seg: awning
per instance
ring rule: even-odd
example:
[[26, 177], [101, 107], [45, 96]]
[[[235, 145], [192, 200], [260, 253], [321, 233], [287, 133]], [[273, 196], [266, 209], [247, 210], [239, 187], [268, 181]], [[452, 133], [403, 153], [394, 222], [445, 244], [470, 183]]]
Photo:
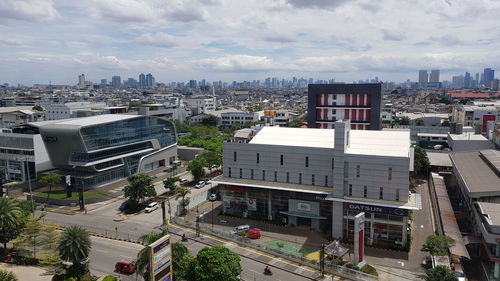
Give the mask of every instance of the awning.
[[463, 257], [470, 259], [468, 252], [465, 246], [464, 240], [458, 225], [446, 188], [443, 178], [436, 173], [432, 173], [432, 178], [436, 194], [440, 218], [440, 222], [443, 228], [444, 235], [448, 236], [455, 240], [455, 245], [449, 248], [452, 258], [456, 261]]
[[349, 252], [349, 249], [345, 247], [341, 246], [339, 242], [335, 240], [331, 243], [325, 246], [325, 253], [333, 256], [342, 257]]
[[307, 218], [316, 219], [327, 219], [327, 217], [322, 216], [310, 215], [302, 213], [288, 212], [284, 211], [280, 211], [281, 214], [289, 215], [291, 216]]

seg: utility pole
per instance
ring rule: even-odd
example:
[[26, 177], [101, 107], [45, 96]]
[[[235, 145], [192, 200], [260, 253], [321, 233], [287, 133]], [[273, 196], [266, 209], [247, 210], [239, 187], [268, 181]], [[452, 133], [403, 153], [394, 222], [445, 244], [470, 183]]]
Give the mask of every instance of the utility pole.
[[214, 201], [212, 201], [212, 208], [211, 217], [212, 231], [214, 227]]
[[325, 256], [325, 244], [323, 243], [321, 244], [320, 257], [320, 270], [322, 278], [324, 278], [324, 274]]
[[200, 225], [200, 223], [201, 215], [197, 214], [196, 219], [196, 236], [199, 237], [201, 236]]

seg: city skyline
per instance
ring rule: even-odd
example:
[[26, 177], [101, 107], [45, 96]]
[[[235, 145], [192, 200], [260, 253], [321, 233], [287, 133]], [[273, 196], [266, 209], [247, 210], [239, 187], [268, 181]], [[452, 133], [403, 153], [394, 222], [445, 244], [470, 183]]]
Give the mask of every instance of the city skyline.
[[215, 0], [184, 1], [166, 6], [157, 1], [94, 1], [90, 3], [44, 0], [0, 3], [0, 29], [2, 33], [0, 57], [0, 83], [21, 84], [47, 83], [76, 85], [78, 81], [74, 78], [83, 73], [94, 83], [116, 76], [136, 78], [138, 73], [154, 73], [157, 82], [200, 80], [215, 81], [262, 80], [266, 77], [300, 77], [350, 82], [378, 77], [382, 81], [402, 82], [407, 80], [418, 81], [418, 69], [440, 69], [440, 80], [452, 80], [452, 76], [480, 72], [485, 68], [500, 69], [500, 58], [496, 51], [500, 46], [495, 13], [500, 7], [500, 3], [495, 1], [470, 2], [446, 1], [423, 1], [412, 3], [388, 1], [375, 5], [368, 1], [309, 1], [293, 0], [262, 3], [247, 1], [239, 3]]

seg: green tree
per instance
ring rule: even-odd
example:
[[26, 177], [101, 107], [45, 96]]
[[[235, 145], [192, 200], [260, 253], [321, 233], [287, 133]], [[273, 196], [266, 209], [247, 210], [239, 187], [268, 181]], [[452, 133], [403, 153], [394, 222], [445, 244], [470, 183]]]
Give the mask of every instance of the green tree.
[[4, 249], [7, 249], [7, 242], [15, 238], [20, 233], [20, 229], [23, 223], [23, 218], [21, 210], [15, 200], [3, 197], [0, 200], [0, 242], [2, 242], [4, 246]]
[[211, 151], [204, 153], [197, 157], [201, 157], [203, 159], [201, 163], [205, 164], [207, 168], [209, 168], [211, 172], [212, 170], [212, 168], [221, 166], [222, 164], [222, 155], [219, 153], [214, 151]]
[[172, 263], [174, 280], [184, 280], [187, 273], [188, 266], [191, 259], [191, 256], [187, 248], [184, 244], [176, 242], [177, 243], [172, 243]]
[[424, 277], [426, 281], [455, 281], [459, 279], [456, 276], [454, 271], [447, 267], [442, 265], [439, 265], [434, 268], [430, 269], [427, 269], [425, 273], [427, 275]]
[[426, 242], [422, 247], [421, 251], [428, 252], [432, 255], [435, 256], [447, 256], [449, 253], [449, 248], [453, 246], [455, 242], [452, 238], [447, 236], [432, 235], [427, 237]]
[[43, 229], [42, 223], [40, 223], [41, 216], [37, 218], [28, 216], [25, 223], [23, 230], [21, 233], [13, 242], [16, 247], [21, 247], [25, 248], [32, 247], [33, 258], [34, 257], [36, 258], [37, 251], [37, 247], [44, 245], [44, 241], [39, 239], [42, 233]]
[[441, 126], [445, 127], [449, 127], [450, 126], [450, 122], [448, 120], [444, 120], [441, 124]]
[[192, 175], [195, 182], [197, 182], [202, 179], [202, 178], [205, 174], [205, 169], [204, 169], [207, 165], [205, 159], [202, 157], [198, 156], [188, 165], [187, 170], [191, 172]]
[[418, 146], [414, 146], [414, 173], [416, 174], [420, 174], [427, 175], [428, 172], [430, 168], [430, 162], [427, 155], [426, 151], [422, 148]]
[[168, 190], [172, 193], [174, 193], [177, 187], [175, 183], [180, 181], [180, 178], [178, 177], [172, 177], [165, 179], [163, 182], [164, 188]]
[[402, 116], [404, 117], [399, 118], [398, 122], [400, 126], [401, 125], [409, 125], [410, 123], [410, 118], [406, 116]]
[[424, 126], [424, 122], [422, 118], [419, 118], [415, 120], [415, 125], [418, 126]]
[[38, 183], [42, 186], [49, 187], [49, 191], [47, 194], [47, 199], [49, 199], [53, 187], [58, 185], [61, 184], [62, 180], [60, 175], [54, 174], [48, 174], [39, 179]]
[[63, 231], [57, 248], [60, 256], [63, 261], [69, 262], [72, 264], [68, 271], [68, 274], [79, 276], [85, 274], [88, 270], [88, 258], [90, 253], [91, 247], [91, 242], [89, 234], [86, 230], [78, 226], [70, 226]]
[[236, 254], [232, 252], [227, 248], [222, 246], [218, 246], [214, 247], [206, 247], [199, 251], [195, 259], [190, 261], [186, 275], [186, 281], [210, 281], [215, 280], [236, 281], [240, 279], [238, 277], [242, 270], [240, 263], [240, 257]]
[[220, 118], [214, 115], [210, 115], [210, 114], [201, 119], [201, 124], [204, 126], [210, 127], [214, 127], [218, 125], [219, 119]]
[[156, 196], [156, 192], [154, 188], [153, 181], [153, 177], [143, 174], [135, 174], [137, 175], [132, 175], [128, 177], [129, 184], [123, 188], [125, 197], [129, 198], [133, 203], [134, 206], [137, 206], [139, 202], [145, 199], [145, 198], [150, 197]]
[[44, 111], [42, 107], [38, 105], [36, 105], [32, 107], [32, 110], [37, 111]]
[[191, 191], [185, 188], [179, 188], [177, 191], [176, 200], [181, 199], [179, 202], [179, 204], [183, 207], [182, 212], [185, 213], [187, 205], [188, 206], [190, 202], [190, 201], [189, 197], [186, 197], [187, 195], [191, 193]]
[[0, 270], [0, 281], [16, 281], [18, 280], [15, 274], [10, 271], [4, 270]]
[[[141, 249], [137, 255], [136, 264], [136, 274], [140, 274], [143, 277], [144, 281], [150, 281], [150, 261], [148, 251], [149, 247], [147, 246]], [[151, 232], [143, 235], [138, 239], [148, 245], [151, 244], [169, 233], [165, 228], [160, 232]]]
[[44, 246], [45, 244], [45, 251], [41, 252], [39, 258], [40, 264], [46, 268], [48, 275], [59, 275], [64, 273], [64, 267], [60, 258], [57, 247], [61, 238], [61, 234], [58, 230], [59, 225], [50, 222], [42, 223], [42, 231], [41, 235], [39, 239]]

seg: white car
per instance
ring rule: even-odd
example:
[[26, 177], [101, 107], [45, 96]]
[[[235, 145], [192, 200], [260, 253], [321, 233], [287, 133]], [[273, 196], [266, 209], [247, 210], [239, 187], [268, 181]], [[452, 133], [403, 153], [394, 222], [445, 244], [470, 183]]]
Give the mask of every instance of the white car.
[[200, 188], [204, 187], [206, 183], [204, 182], [206, 181], [199, 181], [195, 186], [195, 188]]
[[217, 199], [217, 195], [215, 194], [211, 194], [209, 198], [209, 201], [216, 201]]
[[158, 209], [158, 203], [156, 202], [152, 202], [154, 203], [150, 203], [145, 209], [145, 212], [148, 213], [153, 211], [157, 209]]

